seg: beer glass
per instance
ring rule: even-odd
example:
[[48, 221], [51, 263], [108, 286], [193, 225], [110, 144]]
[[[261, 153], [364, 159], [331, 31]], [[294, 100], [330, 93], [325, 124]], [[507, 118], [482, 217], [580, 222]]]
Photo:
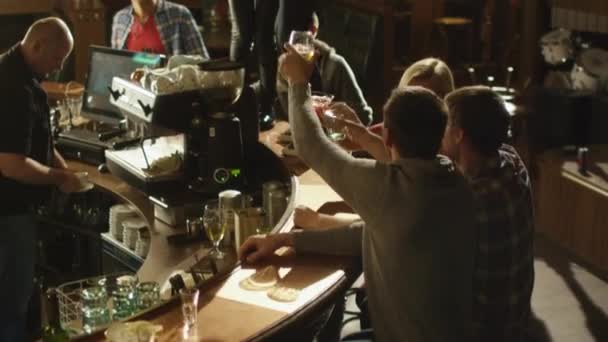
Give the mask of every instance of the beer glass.
[[309, 31], [292, 31], [290, 35], [289, 43], [293, 46], [296, 51], [307, 61], [312, 61], [314, 56], [314, 47], [313, 43], [314, 39], [312, 35]]

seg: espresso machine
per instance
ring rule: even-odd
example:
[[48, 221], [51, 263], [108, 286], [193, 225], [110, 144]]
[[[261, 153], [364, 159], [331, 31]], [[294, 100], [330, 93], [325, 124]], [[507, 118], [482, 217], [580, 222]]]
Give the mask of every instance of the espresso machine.
[[[165, 94], [156, 94], [133, 80], [114, 77], [111, 87], [111, 102], [120, 109], [127, 119], [137, 124], [146, 126], [146, 134], [142, 138], [142, 146], [133, 146], [130, 151], [106, 151], [106, 160], [110, 171], [130, 184], [157, 198], [164, 197], [164, 193], [177, 193], [180, 188], [196, 197], [212, 197], [224, 189], [239, 189], [246, 186], [245, 154], [248, 146], [257, 144], [259, 128], [255, 95], [252, 88], [244, 85], [244, 68], [242, 64], [225, 60], [213, 60], [198, 64], [198, 79], [201, 86], [195, 90], [181, 91]], [[153, 145], [154, 139], [174, 133], [183, 133], [182, 147], [183, 165], [178, 172], [168, 175], [152, 175], [141, 166], [149, 163], [143, 141], [148, 140], [148, 146]], [[146, 160], [145, 164], [135, 165], [135, 154], [142, 156]]]

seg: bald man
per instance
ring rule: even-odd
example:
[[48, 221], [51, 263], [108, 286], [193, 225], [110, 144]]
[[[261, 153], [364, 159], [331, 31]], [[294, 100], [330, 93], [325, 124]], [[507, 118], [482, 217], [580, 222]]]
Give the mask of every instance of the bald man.
[[68, 169], [64, 160], [53, 147], [46, 94], [38, 83], [49, 74], [61, 69], [73, 46], [73, 38], [66, 24], [58, 18], [46, 18], [36, 22], [30, 27], [22, 41], [0, 56], [0, 74], [2, 78], [0, 85], [0, 176], [0, 301], [0, 341], [24, 341], [26, 310], [33, 284], [35, 247], [35, 225], [31, 213], [33, 208], [47, 200], [53, 185], [65, 192], [77, 191], [80, 187], [77, 177]]

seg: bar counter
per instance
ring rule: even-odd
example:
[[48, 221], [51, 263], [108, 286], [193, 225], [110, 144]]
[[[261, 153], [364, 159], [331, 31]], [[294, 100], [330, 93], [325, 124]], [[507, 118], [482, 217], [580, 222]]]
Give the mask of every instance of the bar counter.
[[[301, 290], [299, 298], [293, 303], [274, 302], [261, 292], [247, 291], [234, 285], [255, 271], [251, 266], [237, 265], [207, 281], [201, 287], [197, 327], [198, 335], [196, 340], [213, 341], [235, 341], [282, 340], [295, 331], [311, 330], [306, 326], [332, 305], [334, 300], [339, 298], [360, 273], [359, 259], [352, 258], [312, 255], [297, 255], [289, 249], [285, 249], [265, 265], [255, 265], [262, 268], [270, 264], [276, 265], [282, 277], [281, 283]], [[69, 167], [74, 170], [86, 171], [98, 190], [110, 192], [125, 202], [132, 204], [148, 223], [151, 231], [151, 246], [144, 263], [137, 273], [140, 281], [155, 281], [162, 285], [175, 269], [181, 269], [209, 251], [202, 243], [178, 247], [168, 244], [166, 236], [180, 231], [154, 219], [153, 207], [145, 194], [135, 189], [108, 173], [100, 173], [95, 167], [69, 160]], [[295, 203], [309, 206], [313, 208], [330, 208], [327, 202], [340, 201], [340, 197], [313, 171], [308, 169], [297, 158], [287, 157], [282, 159], [288, 169], [296, 175], [298, 180]], [[181, 341], [183, 324], [180, 299], [174, 298], [162, 306], [134, 317], [130, 320], [144, 319], [163, 326], [158, 341]], [[288, 124], [281, 122], [273, 129], [260, 135], [260, 141], [279, 156], [282, 147], [276, 143], [279, 133], [288, 129]], [[274, 231], [290, 231], [293, 227], [293, 222], [290, 218]], [[89, 341], [105, 340], [102, 332], [81, 339]]]

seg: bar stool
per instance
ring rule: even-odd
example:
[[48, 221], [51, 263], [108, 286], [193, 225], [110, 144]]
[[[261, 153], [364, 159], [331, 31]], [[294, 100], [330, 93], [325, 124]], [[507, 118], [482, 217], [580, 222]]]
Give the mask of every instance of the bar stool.
[[[473, 53], [473, 23], [471, 19], [462, 17], [441, 17], [433, 20], [433, 28], [430, 45], [434, 54], [448, 63], [452, 67], [468, 64], [472, 63]], [[463, 40], [465, 44], [464, 49], [459, 46]]]

